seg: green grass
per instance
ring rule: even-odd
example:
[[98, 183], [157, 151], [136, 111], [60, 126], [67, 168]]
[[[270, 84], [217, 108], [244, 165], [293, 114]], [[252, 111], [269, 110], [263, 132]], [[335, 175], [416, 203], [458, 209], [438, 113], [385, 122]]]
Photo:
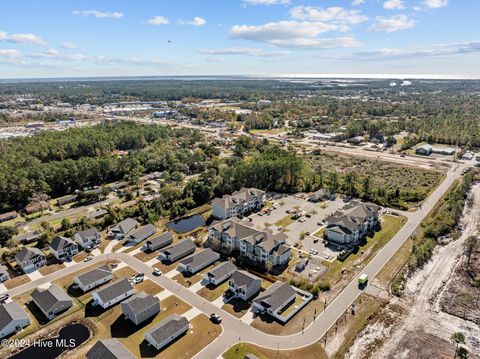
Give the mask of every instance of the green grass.
[[275, 225], [279, 227], [284, 227], [284, 228], [293, 223], [294, 221], [291, 217], [291, 215], [288, 215], [279, 220], [280, 221], [275, 222]]
[[[381, 230], [375, 233], [372, 238], [368, 238], [366, 244], [360, 247], [357, 253], [353, 253], [343, 262], [336, 260], [331, 263], [327, 262], [323, 262], [328, 268], [327, 272], [322, 278], [322, 280], [326, 280], [333, 284], [341, 278], [341, 269], [344, 268], [348, 270], [354, 269], [354, 262], [357, 268], [354, 272], [358, 272], [359, 267], [363, 268], [374, 256], [403, 226], [406, 222], [406, 218], [404, 216], [382, 215]], [[365, 253], [362, 256], [362, 251]], [[361, 259], [360, 263], [357, 262]]]

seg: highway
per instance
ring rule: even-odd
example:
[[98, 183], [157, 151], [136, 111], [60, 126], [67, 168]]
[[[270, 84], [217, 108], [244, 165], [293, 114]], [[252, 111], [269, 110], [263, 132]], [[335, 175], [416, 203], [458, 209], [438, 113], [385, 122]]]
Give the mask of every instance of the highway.
[[[208, 315], [213, 312], [220, 313], [223, 319], [222, 325], [223, 331], [220, 337], [195, 356], [195, 358], [206, 359], [217, 358], [232, 345], [241, 341], [276, 350], [294, 349], [315, 343], [332, 327], [340, 316], [346, 311], [362, 292], [358, 287], [356, 278], [351, 281], [344, 289], [327, 307], [325, 311], [317, 315], [316, 320], [306, 328], [304, 332], [286, 336], [279, 336], [271, 335], [261, 332], [219, 308], [190, 290], [165, 276], [156, 277], [152, 273], [152, 268], [131, 255], [124, 253], [106, 253], [95, 257], [92, 261], [79, 263], [52, 273], [41, 278], [8, 291], [11, 297], [32, 290], [40, 285], [73, 273], [94, 263], [108, 259], [118, 259], [139, 272], [143, 272], [150, 279], [188, 303]], [[411, 212], [407, 222], [397, 234], [384, 246], [368, 264], [363, 271], [369, 275], [370, 280], [374, 278], [405, 241], [409, 238], [438, 201], [447, 191], [457, 178], [461, 178], [462, 170], [469, 165], [461, 164], [455, 164], [447, 173], [444, 180], [434, 191], [418, 210]]]

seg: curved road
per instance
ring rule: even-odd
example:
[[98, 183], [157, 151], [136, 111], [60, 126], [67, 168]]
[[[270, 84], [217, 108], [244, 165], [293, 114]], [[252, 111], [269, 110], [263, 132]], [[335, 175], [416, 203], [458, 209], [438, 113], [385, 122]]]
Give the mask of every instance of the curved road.
[[[195, 356], [195, 358], [208, 359], [217, 358], [229, 347], [241, 341], [273, 349], [294, 349], [315, 343], [334, 325], [337, 320], [350, 306], [362, 292], [358, 287], [356, 278], [349, 283], [345, 288], [330, 304], [325, 311], [319, 314], [314, 322], [301, 333], [285, 336], [277, 336], [264, 333], [243, 322], [239, 319], [220, 309], [200, 296], [165, 276], [156, 277], [152, 273], [152, 268], [136, 258], [125, 253], [106, 253], [108, 254], [97, 255], [92, 261], [79, 263], [45, 276], [39, 279], [8, 291], [12, 297], [34, 289], [40, 285], [73, 273], [94, 263], [107, 259], [118, 259], [138, 271], [144, 273], [150, 279], [206, 314], [222, 312], [223, 322], [223, 332], [220, 337]], [[372, 280], [399, 248], [413, 233], [437, 202], [446, 192], [456, 179], [460, 178], [462, 170], [468, 165], [459, 164], [453, 167], [448, 171], [444, 180], [418, 210], [409, 214], [407, 223], [403, 227], [376, 255], [363, 270]]]

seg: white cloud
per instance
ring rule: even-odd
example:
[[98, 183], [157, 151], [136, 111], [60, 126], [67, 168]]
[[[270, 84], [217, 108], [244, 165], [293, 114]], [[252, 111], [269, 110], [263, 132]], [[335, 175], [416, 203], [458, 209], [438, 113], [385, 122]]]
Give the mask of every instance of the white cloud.
[[164, 25], [169, 24], [169, 20], [166, 17], [162, 16], [155, 16], [152, 18], [147, 20], [147, 24], [148, 23], [155, 26]]
[[251, 5], [272, 5], [285, 4], [289, 4], [290, 2], [290, 0], [243, 0], [244, 3]]
[[424, 5], [429, 8], [436, 9], [434, 8], [439, 8], [447, 6], [449, 1], [447, 0], [424, 0]]
[[227, 61], [225, 58], [215, 57], [211, 58], [206, 58], [205, 61], [213, 63], [223, 63]]
[[267, 23], [262, 25], [235, 25], [229, 30], [230, 37], [266, 43], [280, 47], [314, 48], [354, 47], [360, 45], [359, 41], [351, 37], [329, 38], [325, 39], [317, 38], [320, 34], [331, 31], [343, 31], [346, 26], [334, 23], [303, 21], [283, 21]]
[[72, 42], [63, 42], [61, 45], [62, 48], [67, 49], [74, 49], [78, 48], [78, 45]]
[[206, 55], [216, 55], [214, 56], [220, 55], [224, 56], [229, 55], [243, 55], [255, 57], [273, 57], [282, 56], [290, 53], [287, 51], [267, 51], [263, 49], [257, 48], [225, 48], [227, 49], [210, 50], [212, 49], [204, 50], [199, 50], [200, 53]]
[[469, 55], [473, 53], [480, 53], [480, 40], [473, 40], [475, 41], [440, 44], [433, 44], [403, 49], [385, 48], [369, 50], [357, 52], [352, 54], [352, 58], [366, 60], [391, 60], [409, 58], [440, 57], [450, 56]]
[[118, 19], [123, 18], [124, 14], [120, 12], [105, 12], [94, 10], [84, 10], [78, 11], [80, 10], [75, 10], [71, 13], [75, 15], [84, 17], [93, 16], [97, 18], [111, 18]]
[[365, 3], [365, 0], [353, 0], [352, 3], [353, 6], [359, 6]]
[[383, 7], [387, 10], [393, 10], [404, 9], [405, 7], [404, 1], [402, 0], [388, 0], [384, 2]]
[[204, 18], [196, 16], [191, 20], [181, 20], [180, 23], [182, 24], [196, 26], [202, 26], [206, 24], [206, 20]]
[[291, 9], [290, 14], [292, 18], [302, 20], [328, 22], [335, 23], [346, 27], [349, 25], [356, 25], [369, 19], [365, 16], [358, 10], [348, 10], [341, 7], [334, 7], [324, 8], [308, 6], [298, 6]]
[[9, 34], [5, 32], [0, 32], [0, 41], [6, 41], [12, 43], [27, 43], [39, 45], [45, 45], [45, 40], [44, 42], [41, 38], [34, 34], [30, 33], [25, 33]]
[[43, 56], [48, 57], [56, 57], [60, 54], [59, 53], [56, 49], [49, 49], [45, 51], [42, 54]]
[[377, 17], [375, 22], [369, 29], [369, 31], [378, 32], [385, 32], [390, 33], [395, 32], [401, 30], [410, 29], [415, 27], [415, 21], [411, 20], [405, 15], [397, 15], [389, 18], [381, 17]]
[[2, 57], [13, 58], [17, 58], [22, 57], [22, 55], [18, 50], [10, 49], [0, 49], [0, 56]]

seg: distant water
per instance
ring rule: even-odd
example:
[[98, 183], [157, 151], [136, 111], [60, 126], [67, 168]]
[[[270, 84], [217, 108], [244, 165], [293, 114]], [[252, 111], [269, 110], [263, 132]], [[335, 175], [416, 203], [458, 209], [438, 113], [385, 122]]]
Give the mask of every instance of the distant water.
[[168, 227], [172, 229], [178, 233], [184, 233], [189, 232], [201, 226], [205, 225], [205, 222], [203, 218], [199, 215], [193, 215], [193, 216], [182, 218], [178, 220], [172, 221], [167, 224]]

